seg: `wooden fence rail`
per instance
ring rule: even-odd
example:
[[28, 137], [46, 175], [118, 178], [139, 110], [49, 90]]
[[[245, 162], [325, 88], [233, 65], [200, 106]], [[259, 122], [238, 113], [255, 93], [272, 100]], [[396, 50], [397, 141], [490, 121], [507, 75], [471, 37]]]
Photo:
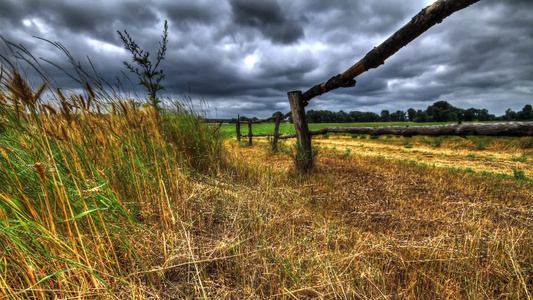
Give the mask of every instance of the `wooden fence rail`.
[[[272, 151], [277, 151], [277, 144], [279, 136], [280, 136], [279, 131], [279, 127], [281, 120], [288, 118], [292, 115], [292, 112], [286, 113], [287, 114], [282, 114], [279, 112], [273, 116], [269, 118], [254, 121], [250, 120], [244, 121], [240, 121], [240, 116], [238, 115], [236, 126], [236, 130], [237, 140], [240, 142], [241, 139], [240, 124], [244, 123], [248, 124], [248, 137], [249, 141], [248, 142], [249, 146], [252, 146], [253, 140], [252, 142], [253, 137], [258, 137], [273, 136], [272, 147]], [[260, 123], [272, 121], [275, 120], [275, 130], [273, 134], [262, 134], [254, 135], [252, 131], [252, 124], [255, 123], [255, 124]]]
[[[250, 146], [252, 136], [274, 136], [273, 150], [276, 146], [277, 140], [297, 137], [297, 156], [298, 168], [303, 171], [310, 171], [313, 166], [313, 155], [311, 145], [311, 136], [329, 133], [351, 133], [376, 135], [391, 134], [407, 136], [422, 135], [438, 136], [443, 135], [457, 135], [461, 136], [472, 135], [505, 136], [533, 136], [533, 122], [512, 123], [476, 124], [462, 124], [427, 126], [356, 127], [333, 127], [310, 131], [305, 116], [305, 107], [312, 98], [341, 87], [353, 87], [356, 83], [354, 78], [371, 69], [379, 67], [388, 58], [433, 26], [452, 14], [475, 3], [480, 0], [438, 0], [431, 5], [423, 9], [406, 24], [382, 43], [370, 51], [354, 65], [341, 74], [334, 76], [327, 81], [316, 85], [305, 92], [297, 91], [288, 92], [289, 101], [292, 111], [282, 116], [282, 120], [292, 115], [296, 133], [282, 136], [279, 135], [279, 119], [277, 115], [267, 119], [249, 122], [249, 142]], [[253, 135], [251, 129], [251, 123], [259, 123], [268, 121], [276, 119], [276, 127], [274, 135]], [[240, 122], [237, 122], [237, 137], [240, 141]]]
[[[374, 127], [330, 127], [308, 132], [310, 136], [330, 133], [345, 133], [358, 134], [381, 135], [392, 134], [396, 135], [409, 136], [423, 135], [432, 136], [454, 135], [461, 136], [473, 135], [492, 136], [533, 136], [533, 122], [515, 122], [511, 123], [457, 124], [421, 126], [396, 126]], [[282, 135], [278, 139], [287, 139], [297, 137], [297, 134]]]
[[369, 52], [354, 65], [344, 72], [331, 78], [328, 81], [314, 86], [303, 94], [299, 91], [288, 92], [289, 101], [293, 117], [297, 140], [297, 146], [299, 150], [297, 153], [297, 161], [304, 163], [298, 165], [299, 169], [303, 171], [311, 170], [313, 165], [313, 155], [311, 145], [311, 135], [305, 120], [305, 107], [312, 98], [340, 87], [351, 87], [355, 86], [355, 82], [354, 78], [370, 69], [378, 67], [383, 64], [385, 60], [433, 26], [455, 12], [479, 1], [480, 0], [439, 0], [425, 8], [411, 19], [410, 21], [381, 44]]

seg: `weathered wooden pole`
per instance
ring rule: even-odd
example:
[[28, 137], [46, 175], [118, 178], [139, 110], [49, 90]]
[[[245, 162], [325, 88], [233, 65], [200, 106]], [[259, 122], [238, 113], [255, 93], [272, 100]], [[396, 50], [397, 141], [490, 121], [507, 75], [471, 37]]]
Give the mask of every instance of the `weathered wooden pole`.
[[249, 142], [249, 146], [252, 146], [252, 121], [250, 120], [248, 120], [248, 134]]
[[311, 136], [309, 133], [308, 125], [305, 116], [305, 104], [302, 98], [302, 91], [292, 91], [288, 93], [289, 101], [293, 118], [293, 121], [297, 138], [297, 151], [296, 158], [297, 166], [300, 171], [309, 172], [313, 167], [313, 156], [311, 142]]
[[275, 127], [273, 140], [272, 143], [272, 149], [275, 153], [278, 149], [277, 148], [277, 145], [279, 137], [279, 129], [281, 118], [281, 112], [278, 112], [276, 115]]
[[239, 114], [237, 119], [236, 126], [237, 141], [239, 142], [241, 141], [240, 124], [240, 117]]

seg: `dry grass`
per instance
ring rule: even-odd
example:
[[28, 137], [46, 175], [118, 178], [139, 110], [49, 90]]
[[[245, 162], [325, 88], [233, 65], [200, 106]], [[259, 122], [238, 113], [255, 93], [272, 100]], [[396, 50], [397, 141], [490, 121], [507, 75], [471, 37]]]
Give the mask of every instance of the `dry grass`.
[[252, 259], [259, 287], [268, 279], [270, 290], [240, 296], [260, 298], [275, 295], [286, 297], [308, 298], [496, 298], [501, 297], [530, 298], [533, 276], [531, 246], [533, 197], [528, 184], [438, 169], [430, 169], [383, 159], [343, 155], [326, 152], [321, 153], [317, 170], [311, 175], [301, 176], [278, 170], [286, 166], [287, 157], [272, 155], [257, 146], [252, 149], [236, 148], [237, 157], [244, 158], [246, 164], [263, 174], [263, 181], [281, 177], [270, 185], [257, 183], [256, 189], [260, 190], [259, 200], [248, 193], [253, 203], [263, 203], [266, 216], [256, 221], [258, 229], [251, 230], [268, 242], [271, 251], [256, 253]]
[[[315, 138], [315, 143], [318, 147], [328, 150], [334, 149], [340, 152], [349, 152], [355, 154], [367, 156], [380, 157], [395, 160], [410, 160], [425, 165], [446, 168], [452, 168], [472, 171], [480, 173], [486, 172], [505, 175], [513, 177], [515, 170], [524, 172], [525, 177], [533, 178], [533, 168], [531, 163], [533, 159], [533, 137], [514, 138], [504, 137], [471, 137], [467, 139], [458, 137], [426, 137], [422, 136], [410, 138], [383, 136], [378, 139], [364, 139], [339, 136], [333, 136], [326, 139], [322, 138]], [[487, 146], [479, 150], [480, 145], [477, 145], [478, 139], [486, 139]], [[434, 147], [437, 142], [439, 147]]]
[[436, 168], [426, 168], [410, 163], [380, 158], [321, 151], [315, 172], [306, 175], [297, 173], [287, 152], [271, 153], [264, 144], [244, 148], [230, 141], [223, 150], [217, 132], [192, 115], [180, 113], [159, 115], [151, 110], [139, 110], [129, 102], [108, 102], [108, 112], [90, 90], [83, 97], [55, 92], [61, 105], [48, 107], [37, 98], [38, 94], [12, 73], [0, 85], [0, 106], [4, 122], [0, 134], [0, 299], [97, 299], [177, 299], [186, 298], [265, 299], [339, 298], [344, 299], [417, 298], [421, 299], [492, 298], [531, 299], [533, 280], [532, 261], [533, 197], [530, 183]]

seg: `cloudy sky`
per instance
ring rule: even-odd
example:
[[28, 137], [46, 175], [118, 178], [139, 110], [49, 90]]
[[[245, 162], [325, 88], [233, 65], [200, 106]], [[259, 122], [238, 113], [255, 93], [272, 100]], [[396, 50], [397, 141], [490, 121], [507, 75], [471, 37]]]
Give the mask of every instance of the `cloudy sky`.
[[[344, 71], [402, 26], [433, 0], [386, 0], [364, 1], [334, 0], [162, 0], [144, 1], [122, 0], [0, 0], [0, 35], [7, 40], [23, 45], [37, 57], [43, 57], [61, 66], [67, 66], [66, 58], [51, 45], [32, 36], [37, 36], [62, 43], [83, 64], [89, 56], [100, 75], [111, 79], [125, 70], [121, 62], [130, 59], [116, 31], [125, 29], [144, 48], [156, 54], [165, 19], [169, 21], [169, 45], [166, 57], [162, 65], [166, 73], [165, 86], [167, 95], [175, 97], [190, 90], [194, 99], [203, 99], [209, 104], [211, 117], [233, 117], [240, 115], [267, 117], [276, 111], [290, 111], [286, 93], [292, 90], [305, 90]], [[413, 108], [424, 109], [434, 101], [445, 100], [461, 108], [488, 108], [491, 113], [502, 115], [507, 107], [518, 111], [526, 104], [533, 104], [533, 0], [482, 0], [476, 4], [456, 13], [431, 29], [387, 60], [384, 65], [358, 76], [356, 88], [340, 89], [313, 99], [307, 109], [379, 111]], [[43, 63], [61, 87], [74, 89], [78, 86], [51, 66]], [[6, 46], [0, 45], [1, 54], [6, 54]]]

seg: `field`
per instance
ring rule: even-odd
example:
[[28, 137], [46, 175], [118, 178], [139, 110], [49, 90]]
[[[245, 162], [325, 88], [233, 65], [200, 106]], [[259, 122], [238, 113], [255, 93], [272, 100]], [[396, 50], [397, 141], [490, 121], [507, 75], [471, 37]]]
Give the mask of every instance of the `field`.
[[[418, 126], [431, 125], [454, 124], [450, 122], [433, 123], [435, 122], [420, 123], [410, 122], [379, 122], [375, 123], [369, 122], [367, 123], [313, 123], [309, 124], [309, 128], [311, 131], [329, 127], [367, 127], [390, 126]], [[252, 130], [253, 134], [272, 134], [274, 131], [274, 123], [261, 123], [259, 124], [252, 124]], [[235, 124], [222, 124], [221, 130], [227, 137], [236, 137], [236, 129]], [[293, 124], [287, 123], [281, 123], [279, 131], [282, 135], [295, 133]], [[247, 124], [241, 124], [241, 134], [246, 135], [248, 134], [248, 128]], [[464, 122], [467, 123], [474, 123], [472, 122]], [[481, 122], [484, 123], [491, 123], [489, 122]]]
[[324, 136], [313, 140], [318, 153], [316, 168], [310, 173], [297, 173], [294, 164], [294, 148], [291, 141], [282, 142], [279, 152], [272, 153], [266, 139], [257, 139], [252, 147], [220, 135], [217, 126], [205, 124], [199, 116], [178, 106], [159, 111], [149, 107], [142, 109], [122, 99], [98, 99], [88, 85], [83, 97], [56, 92], [61, 105], [56, 108], [39, 100], [39, 90], [32, 90], [15, 70], [3, 75], [0, 88], [0, 299], [266, 299], [414, 299], [531, 299], [533, 291], [533, 250], [532, 138], [412, 138], [356, 136]]

